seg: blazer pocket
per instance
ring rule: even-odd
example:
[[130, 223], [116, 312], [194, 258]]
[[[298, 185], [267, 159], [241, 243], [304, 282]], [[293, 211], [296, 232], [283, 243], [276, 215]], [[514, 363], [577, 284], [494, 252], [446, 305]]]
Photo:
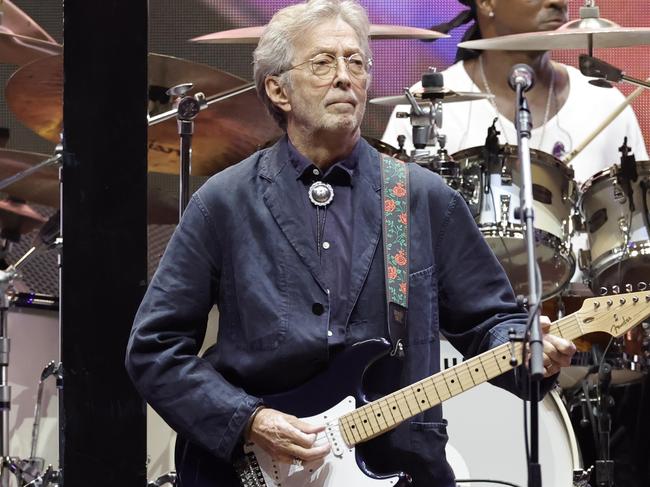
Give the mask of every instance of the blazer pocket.
[[437, 286], [434, 271], [434, 266], [429, 267], [409, 275], [408, 321], [407, 328], [408, 329], [409, 343], [415, 344], [430, 343], [438, 334], [437, 295]]

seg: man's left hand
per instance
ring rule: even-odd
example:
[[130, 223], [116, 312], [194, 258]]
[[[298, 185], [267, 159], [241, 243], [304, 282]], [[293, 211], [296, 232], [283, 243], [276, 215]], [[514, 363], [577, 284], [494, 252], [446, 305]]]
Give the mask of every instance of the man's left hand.
[[545, 316], [541, 316], [540, 321], [544, 331], [543, 344], [544, 356], [543, 354], [544, 377], [549, 377], [558, 373], [562, 367], [567, 367], [571, 365], [571, 360], [576, 351], [576, 347], [573, 342], [557, 336], [545, 333], [549, 329], [551, 322], [549, 318]]

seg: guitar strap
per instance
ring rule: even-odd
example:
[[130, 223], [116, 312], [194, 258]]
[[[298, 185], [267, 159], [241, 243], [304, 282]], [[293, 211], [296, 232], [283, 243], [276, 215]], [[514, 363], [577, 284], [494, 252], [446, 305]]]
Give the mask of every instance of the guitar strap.
[[404, 341], [406, 334], [406, 323], [408, 303], [409, 249], [409, 198], [408, 169], [406, 164], [387, 155], [380, 154], [380, 160], [382, 179], [381, 191], [382, 195], [382, 226], [384, 257], [384, 264], [389, 338], [392, 346], [391, 355], [404, 356]]

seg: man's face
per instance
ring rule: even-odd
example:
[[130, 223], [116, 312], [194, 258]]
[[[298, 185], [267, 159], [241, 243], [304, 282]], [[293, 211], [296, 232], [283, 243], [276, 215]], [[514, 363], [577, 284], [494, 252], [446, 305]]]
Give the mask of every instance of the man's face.
[[313, 73], [311, 63], [308, 62], [290, 71], [291, 83], [286, 88], [290, 109], [287, 115], [288, 128], [297, 127], [310, 133], [324, 132], [334, 132], [353, 134], [358, 131], [364, 115], [367, 96], [368, 76], [353, 76], [348, 69], [344, 60], [337, 57], [362, 53], [356, 34], [350, 25], [339, 19], [332, 19], [325, 22], [303, 36], [295, 52], [293, 62], [294, 66], [323, 53], [330, 54], [338, 58], [338, 65], [327, 76], [319, 77]]
[[554, 30], [568, 21], [568, 15], [567, 8], [568, 0], [494, 0], [494, 16], [493, 20], [495, 29], [498, 36], [511, 34]]

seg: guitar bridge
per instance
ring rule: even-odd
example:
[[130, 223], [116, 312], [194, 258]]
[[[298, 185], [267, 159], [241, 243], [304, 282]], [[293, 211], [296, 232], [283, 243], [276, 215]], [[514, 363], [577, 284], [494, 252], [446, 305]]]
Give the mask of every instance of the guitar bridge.
[[241, 487], [266, 487], [267, 485], [265, 481], [260, 467], [254, 452], [248, 452], [240, 459], [235, 462], [234, 467], [240, 481]]

